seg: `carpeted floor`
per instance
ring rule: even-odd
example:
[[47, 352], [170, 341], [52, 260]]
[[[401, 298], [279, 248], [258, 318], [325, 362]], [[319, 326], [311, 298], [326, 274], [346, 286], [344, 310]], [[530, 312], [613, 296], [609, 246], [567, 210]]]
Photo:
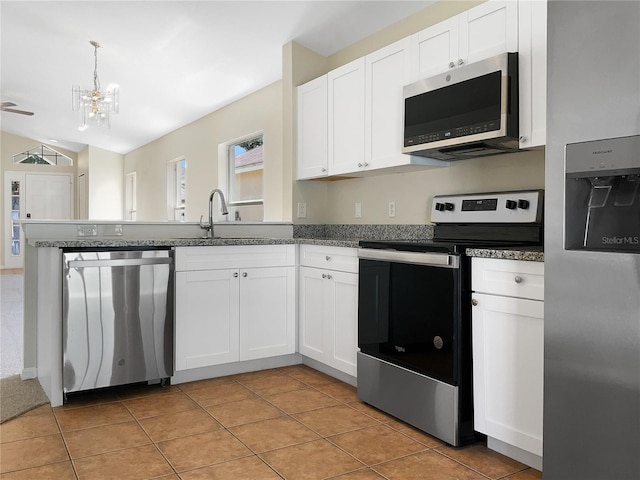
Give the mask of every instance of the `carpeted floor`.
[[30, 410], [49, 402], [38, 381], [35, 379], [26, 380], [22, 381], [19, 375], [12, 376], [0, 379], [0, 424]]

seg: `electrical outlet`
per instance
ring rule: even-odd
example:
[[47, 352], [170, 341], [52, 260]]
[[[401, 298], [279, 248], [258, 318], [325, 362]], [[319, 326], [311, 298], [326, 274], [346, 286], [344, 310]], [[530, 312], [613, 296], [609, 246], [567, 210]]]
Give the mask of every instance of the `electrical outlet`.
[[86, 225], [80, 224], [81, 225], [77, 225], [77, 236], [80, 237], [93, 236], [97, 236], [97, 225], [93, 224]]
[[360, 202], [356, 202], [355, 205], [355, 218], [362, 218], [362, 207]]
[[300, 218], [306, 218], [307, 216], [307, 208], [306, 203], [300, 201], [297, 205], [297, 217]]
[[388, 204], [388, 216], [391, 217], [395, 217], [396, 213], [395, 203], [394, 201], [390, 201]]

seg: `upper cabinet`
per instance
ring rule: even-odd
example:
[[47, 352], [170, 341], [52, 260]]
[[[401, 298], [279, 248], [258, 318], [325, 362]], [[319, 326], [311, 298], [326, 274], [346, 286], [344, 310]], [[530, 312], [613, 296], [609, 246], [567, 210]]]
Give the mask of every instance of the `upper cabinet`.
[[[340, 175], [360, 176], [372, 172], [387, 172], [390, 167], [400, 171], [416, 165], [447, 166], [446, 162], [401, 154], [403, 139], [403, 86], [462, 65], [475, 62], [506, 52], [519, 52], [519, 115], [520, 149], [545, 145], [546, 138], [546, 0], [490, 0], [478, 6], [336, 69], [321, 78], [298, 87], [298, 179]], [[327, 82], [326, 102], [318, 89]]]
[[414, 57], [413, 62], [414, 74], [419, 78], [424, 78], [441, 73], [451, 68], [485, 59], [506, 52], [514, 52], [518, 50], [518, 3], [511, 1], [490, 1], [428, 28], [411, 37], [413, 45]]
[[315, 178], [327, 175], [327, 130], [328, 126], [327, 103], [327, 76], [325, 75], [297, 88], [298, 100], [298, 136], [297, 147], [298, 169], [298, 178]]
[[365, 158], [364, 148], [365, 106], [365, 95], [364, 91], [365, 73], [365, 58], [361, 58], [349, 63], [328, 73], [328, 165], [329, 175], [338, 175], [355, 171], [364, 167]]
[[520, 138], [520, 148], [529, 148], [546, 145], [546, 108], [547, 90], [546, 86], [547, 66], [547, 2], [539, 0], [522, 0], [517, 3], [519, 8], [518, 23], [520, 112], [519, 120]]

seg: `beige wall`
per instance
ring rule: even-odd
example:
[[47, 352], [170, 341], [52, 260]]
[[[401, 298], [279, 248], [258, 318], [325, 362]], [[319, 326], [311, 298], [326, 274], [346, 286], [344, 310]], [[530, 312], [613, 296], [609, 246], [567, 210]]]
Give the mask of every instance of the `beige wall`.
[[198, 221], [201, 215], [208, 216], [208, 198], [211, 190], [219, 186], [218, 171], [218, 145], [261, 131], [264, 133], [264, 202], [264, 213], [266, 222], [290, 218], [290, 207], [284, 212], [284, 205], [291, 202], [284, 197], [291, 177], [284, 178], [282, 120], [282, 82], [279, 81], [129, 153], [124, 156], [124, 174], [137, 171], [137, 221], [166, 221], [166, 163], [183, 155], [187, 162], [187, 221]]
[[[535, 151], [454, 162], [451, 167], [420, 170], [408, 173], [388, 174], [336, 181], [326, 180], [294, 181], [292, 206], [294, 222], [311, 224], [318, 223], [340, 224], [345, 223], [380, 224], [398, 223], [402, 224], [429, 223], [428, 210], [435, 194], [466, 193], [516, 189], [533, 189], [544, 188], [544, 151]], [[333, 69], [484, 2], [481, 1], [441, 1], [337, 53], [326, 59], [326, 70], [311, 77], [300, 78], [299, 85]], [[307, 219], [295, 218], [297, 202], [307, 203]], [[396, 217], [388, 217], [388, 204], [391, 200], [396, 203]], [[354, 213], [356, 201], [362, 204], [362, 218], [355, 219]], [[294, 62], [294, 70], [309, 71], [308, 61], [299, 66]], [[316, 66], [323, 66], [320, 60], [316, 59]]]
[[46, 173], [50, 172], [54, 173], [70, 173], [75, 174], [77, 154], [64, 149], [59, 148], [54, 145], [46, 145], [49, 147], [69, 157], [73, 160], [73, 166], [63, 167], [64, 166], [56, 167], [44, 165], [17, 165], [13, 163], [13, 155], [41, 146], [42, 142], [9, 133], [4, 131], [0, 131], [0, 163], [1, 167], [0, 210], [2, 217], [2, 221], [0, 221], [0, 253], [2, 256], [0, 264], [4, 265], [5, 240], [5, 214], [6, 216], [4, 201], [5, 196], [4, 187], [4, 179], [6, 171], [17, 171]]

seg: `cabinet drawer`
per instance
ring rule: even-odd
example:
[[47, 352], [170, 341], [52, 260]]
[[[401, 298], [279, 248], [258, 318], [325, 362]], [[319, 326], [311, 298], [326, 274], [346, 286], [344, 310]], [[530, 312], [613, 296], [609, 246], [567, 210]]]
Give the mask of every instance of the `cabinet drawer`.
[[295, 266], [295, 245], [246, 245], [242, 246], [210, 246], [178, 247], [175, 251], [175, 271], [181, 271], [212, 270], [212, 269], [266, 267], [287, 266]]
[[324, 269], [356, 273], [358, 272], [358, 264], [357, 249], [345, 247], [336, 247], [313, 245], [300, 245], [300, 255], [299, 262], [301, 266], [315, 267]]
[[538, 300], [544, 300], [544, 262], [538, 262], [498, 259], [472, 258], [472, 289], [477, 292]]

